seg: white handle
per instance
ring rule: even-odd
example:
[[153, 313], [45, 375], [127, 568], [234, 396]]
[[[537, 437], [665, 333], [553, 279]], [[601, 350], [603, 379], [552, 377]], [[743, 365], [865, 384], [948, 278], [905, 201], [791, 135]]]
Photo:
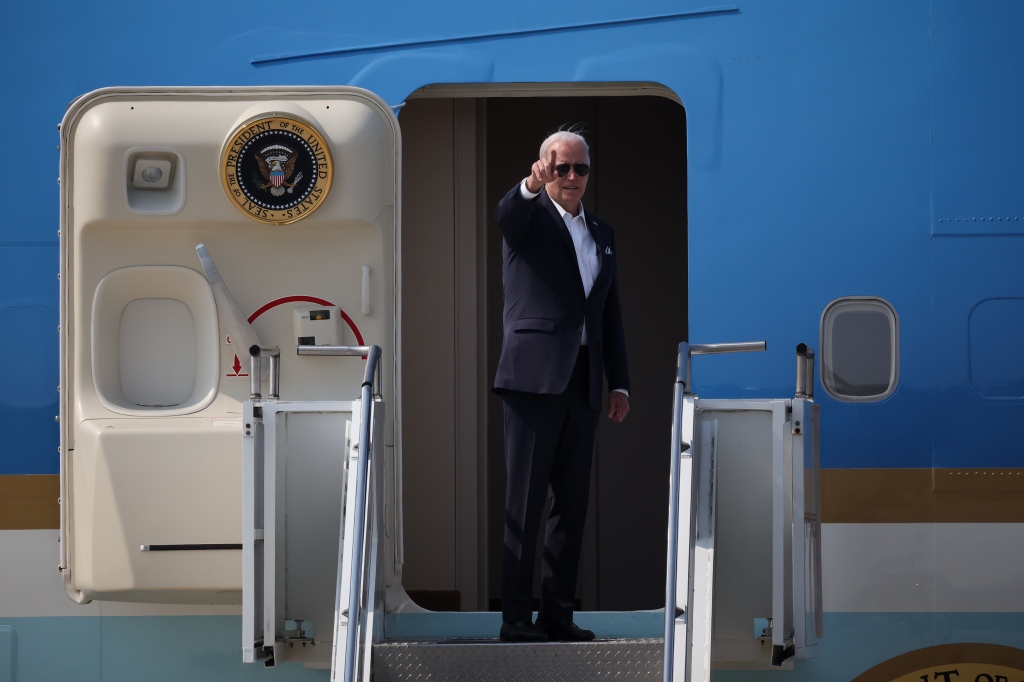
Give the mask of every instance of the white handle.
[[228, 333], [230, 341], [236, 353], [240, 359], [247, 359], [249, 355], [249, 350], [253, 345], [262, 346], [258, 336], [237, 304], [203, 243], [196, 244], [196, 250], [208, 281], [210, 283], [221, 319]]
[[365, 316], [370, 314], [370, 266], [365, 264], [362, 268], [362, 312]]

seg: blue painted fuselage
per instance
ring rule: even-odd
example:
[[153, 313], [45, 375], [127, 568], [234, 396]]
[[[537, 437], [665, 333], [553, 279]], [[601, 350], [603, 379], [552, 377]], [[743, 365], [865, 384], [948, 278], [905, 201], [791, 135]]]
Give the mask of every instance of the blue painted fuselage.
[[[838, 297], [869, 296], [887, 300], [899, 319], [899, 376], [896, 391], [880, 402], [843, 403], [819, 388], [825, 470], [1014, 469], [1024, 467], [1024, 138], [1020, 112], [1024, 110], [1024, 5], [1008, 0], [976, 4], [944, 0], [815, 2], [806, 0], [712, 4], [694, 2], [470, 2], [466, 0], [288, 5], [287, 3], [11, 3], [3, 43], [7, 176], [0, 242], [0, 477], [58, 474], [58, 184], [57, 125], [69, 101], [104, 86], [352, 85], [368, 89], [395, 107], [425, 86], [465, 84], [471, 96], [487, 96], [510, 84], [564, 84], [563, 96], [596, 84], [658, 84], [682, 103], [686, 119], [687, 217], [690, 340], [696, 343], [767, 339], [769, 359], [733, 356], [694, 364], [708, 397], [759, 398], [792, 394], [792, 348], [801, 341], [819, 342], [821, 312]], [[239, 669], [235, 617], [139, 618], [131, 627], [102, 625], [102, 613], [71, 619], [42, 604], [37, 614], [0, 612], [0, 680], [127, 680], [144, 670], [148, 679], [245, 679], [319, 677], [323, 672]], [[816, 659], [796, 667], [789, 680], [848, 680], [890, 657], [919, 648], [964, 641], [1011, 645], [1024, 641], [1024, 597], [1019, 588], [999, 610], [988, 606], [1004, 584], [956, 583], [932, 556], [923, 568], [911, 551], [880, 555], [879, 571], [965, 595], [955, 606], [908, 604], [849, 606], [850, 599], [825, 603], [827, 632]], [[1005, 546], [1010, 518], [974, 524], [972, 545], [946, 550], [978, 553], [979, 561], [1020, 562], [1024, 551]], [[764, 672], [720, 672], [714, 680], [766, 680]], [[17, 590], [16, 571], [0, 579], [3, 590]], [[909, 535], [937, 533], [929, 520]], [[658, 150], [637, 150], [639, 165]], [[54, 599], [64, 599], [54, 572]], [[963, 607], [975, 595], [981, 608]]]

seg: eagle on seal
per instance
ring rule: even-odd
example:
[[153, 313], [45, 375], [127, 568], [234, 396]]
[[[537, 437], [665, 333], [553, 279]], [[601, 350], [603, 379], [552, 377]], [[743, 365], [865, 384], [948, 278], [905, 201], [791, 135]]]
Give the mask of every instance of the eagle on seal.
[[276, 197], [283, 195], [286, 191], [291, 192], [291, 188], [303, 178], [301, 172], [292, 183], [286, 182], [293, 174], [298, 155], [290, 149], [282, 145], [272, 145], [259, 152], [256, 157], [260, 173], [266, 182], [261, 182], [260, 178], [254, 173], [254, 181], [260, 190], [269, 188], [272, 195]]

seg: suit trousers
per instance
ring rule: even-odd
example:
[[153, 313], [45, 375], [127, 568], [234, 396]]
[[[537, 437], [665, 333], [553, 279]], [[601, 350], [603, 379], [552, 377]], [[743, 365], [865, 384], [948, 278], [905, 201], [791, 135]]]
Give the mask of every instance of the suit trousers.
[[502, 593], [503, 620], [513, 623], [531, 620], [533, 611], [532, 593], [537, 537], [546, 497], [550, 493], [551, 507], [546, 526], [539, 617], [548, 620], [572, 620], [581, 546], [589, 496], [590, 478], [599, 412], [591, 407], [589, 399], [589, 359], [587, 348], [582, 346], [567, 388], [562, 394], [539, 394], [505, 390], [501, 393], [504, 406], [505, 447], [507, 476]]

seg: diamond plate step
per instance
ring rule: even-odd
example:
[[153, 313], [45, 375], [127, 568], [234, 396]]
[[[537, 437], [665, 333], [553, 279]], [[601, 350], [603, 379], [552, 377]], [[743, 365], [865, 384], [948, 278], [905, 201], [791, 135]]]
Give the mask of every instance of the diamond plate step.
[[495, 681], [578, 682], [620, 680], [662, 680], [663, 643], [662, 639], [610, 639], [579, 643], [545, 643], [535, 644], [503, 643], [496, 640], [458, 640], [419, 642], [386, 642], [373, 646], [373, 682], [428, 682]]

